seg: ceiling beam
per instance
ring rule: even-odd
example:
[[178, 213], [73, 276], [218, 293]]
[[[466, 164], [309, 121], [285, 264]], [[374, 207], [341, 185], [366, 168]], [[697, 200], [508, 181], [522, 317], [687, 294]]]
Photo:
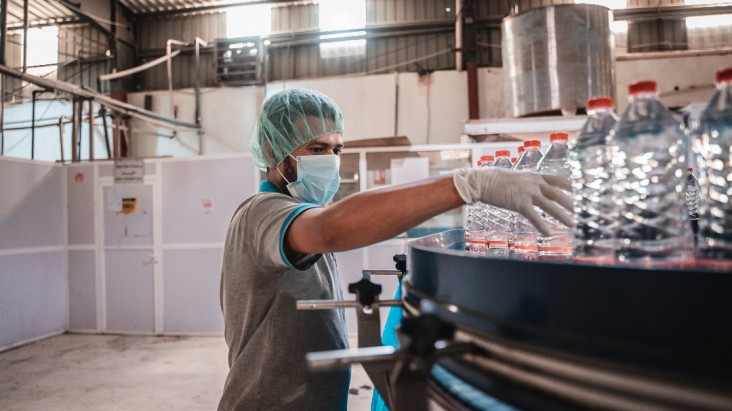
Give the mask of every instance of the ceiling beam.
[[75, 15], [83, 22], [90, 24], [94, 28], [102, 33], [108, 37], [113, 36], [110, 30], [86, 13], [80, 10], [78, 6], [69, 2], [65, 0], [55, 0], [60, 4], [64, 6]]

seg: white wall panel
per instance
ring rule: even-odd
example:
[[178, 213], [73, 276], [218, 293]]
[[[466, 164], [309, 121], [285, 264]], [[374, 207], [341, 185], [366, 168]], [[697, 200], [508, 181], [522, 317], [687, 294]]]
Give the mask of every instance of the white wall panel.
[[[353, 301], [356, 296], [348, 292], [348, 284], [359, 281], [362, 277], [362, 270], [364, 249], [358, 249], [349, 251], [336, 253], [336, 261], [340, 277], [344, 300]], [[356, 313], [354, 309], [345, 309], [348, 333], [353, 336], [357, 336], [357, 326]], [[382, 294], [380, 297], [382, 299], [386, 297]], [[371, 279], [376, 283], [377, 278]]]
[[95, 251], [69, 251], [68, 256], [68, 263], [69, 267], [68, 271], [69, 315], [69, 330], [97, 330], [97, 322], [96, 285], [95, 255]]
[[137, 333], [154, 332], [154, 306], [153, 273], [154, 259], [151, 251], [106, 251], [105, 256], [106, 306], [106, 332], [133, 332]]
[[48, 246], [59, 246], [63, 244], [62, 224], [64, 212], [62, 202], [62, 177], [63, 173], [61, 167], [47, 163], [5, 160], [0, 160], [0, 249], [22, 248]]
[[256, 192], [253, 175], [255, 169], [251, 158], [236, 157], [205, 160], [177, 161], [162, 161], [163, 231], [163, 244], [196, 243], [223, 243], [228, 225], [234, 212], [241, 202]]
[[[104, 221], [104, 246], [152, 246], [153, 239], [152, 186], [145, 184], [119, 184], [104, 187], [103, 193]], [[113, 197], [119, 200], [126, 198], [136, 199], [138, 211], [134, 214], [118, 214], [118, 209], [109, 207]]]
[[94, 244], [94, 165], [73, 165], [65, 168], [67, 183], [68, 231], [68, 245], [87, 245]]
[[22, 342], [29, 341], [55, 333], [63, 332], [68, 309], [67, 300], [67, 287], [64, 266], [64, 251], [59, 251], [28, 254], [0, 256], [0, 351]]
[[621, 60], [616, 62], [616, 90], [617, 102], [616, 106], [621, 113], [627, 105], [627, 86], [632, 82], [638, 80], [656, 80], [661, 101], [668, 106], [684, 106], [692, 102], [705, 102], [709, 100], [715, 90], [713, 84], [716, 70], [723, 67], [728, 67], [732, 65], [732, 55], [696, 56], [670, 58]]
[[163, 254], [165, 263], [163, 274], [164, 333], [214, 332], [223, 332], [224, 327], [220, 301], [220, 280], [223, 249], [204, 249], [202, 250], [166, 250]]

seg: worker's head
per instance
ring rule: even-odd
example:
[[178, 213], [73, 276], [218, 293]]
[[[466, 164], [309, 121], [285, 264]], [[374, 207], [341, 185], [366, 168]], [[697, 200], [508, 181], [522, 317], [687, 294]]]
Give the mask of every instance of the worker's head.
[[[250, 146], [256, 165], [263, 170], [276, 167], [297, 150], [319, 137], [336, 133], [340, 136], [344, 129], [343, 116], [341, 110], [331, 98], [317, 91], [302, 89], [289, 89], [274, 94], [265, 101], [261, 113], [258, 118]], [[299, 155], [318, 154], [308, 151]]]

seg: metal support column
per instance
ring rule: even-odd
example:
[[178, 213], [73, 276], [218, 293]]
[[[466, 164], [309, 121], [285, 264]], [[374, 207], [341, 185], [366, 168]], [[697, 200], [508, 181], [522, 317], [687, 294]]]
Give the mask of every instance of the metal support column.
[[65, 127], [64, 120], [63, 116], [59, 118], [59, 131], [60, 153], [60, 159], [62, 163], [65, 161], [64, 152], [64, 129]]

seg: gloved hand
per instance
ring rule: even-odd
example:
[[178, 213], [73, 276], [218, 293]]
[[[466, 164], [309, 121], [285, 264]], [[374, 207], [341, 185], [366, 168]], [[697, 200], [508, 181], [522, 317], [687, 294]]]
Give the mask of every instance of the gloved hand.
[[537, 206], [567, 226], [573, 226], [574, 222], [568, 212], [564, 210], [572, 211], [572, 201], [568, 194], [561, 190], [571, 192], [571, 184], [569, 180], [562, 177], [523, 171], [516, 171], [498, 168], [488, 169], [459, 169], [453, 175], [453, 182], [459, 194], [468, 205], [478, 201], [502, 208], [519, 212], [523, 215], [545, 236], [551, 235], [550, 227], [536, 211], [533, 206]]

